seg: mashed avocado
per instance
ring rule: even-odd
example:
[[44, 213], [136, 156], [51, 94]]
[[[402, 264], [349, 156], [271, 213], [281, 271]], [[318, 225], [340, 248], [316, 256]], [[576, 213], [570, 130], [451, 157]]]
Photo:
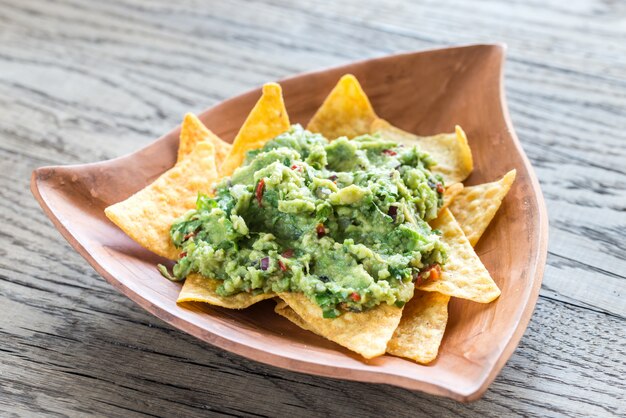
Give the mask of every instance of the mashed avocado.
[[271, 140], [261, 149], [249, 152], [243, 165], [216, 185], [214, 197], [199, 195], [196, 209], [188, 212], [172, 225], [170, 233], [174, 244], [181, 249], [180, 259], [174, 267], [174, 276], [181, 279], [193, 272], [222, 281], [217, 291], [222, 297], [239, 293], [301, 292], [323, 309], [325, 317], [337, 317], [343, 310], [360, 311], [384, 303], [402, 305], [412, 297], [414, 282], [423, 270], [446, 261], [445, 249], [436, 232], [426, 222], [435, 218], [442, 203], [443, 179], [427, 170], [436, 163], [417, 147], [403, 147], [375, 135], [365, 135], [349, 140], [341, 137], [332, 142], [295, 124], [289, 131]]

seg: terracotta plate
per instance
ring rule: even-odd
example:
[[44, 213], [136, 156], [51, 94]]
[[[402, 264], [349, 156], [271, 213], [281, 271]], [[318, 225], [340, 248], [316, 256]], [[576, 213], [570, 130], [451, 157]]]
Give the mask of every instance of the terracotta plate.
[[[424, 135], [452, 131], [456, 123], [462, 125], [469, 137], [475, 160], [475, 170], [466, 184], [473, 184], [494, 180], [513, 168], [518, 170], [517, 180], [496, 217], [475, 249], [502, 290], [502, 295], [496, 302], [485, 305], [454, 299], [450, 307], [450, 318], [438, 359], [427, 367], [389, 355], [367, 362], [341, 347], [300, 329], [273, 313], [273, 302], [267, 301], [243, 311], [230, 311], [199, 304], [178, 306], [175, 302], [180, 286], [161, 277], [155, 267], [162, 259], [139, 247], [105, 217], [103, 211], [106, 206], [124, 199], [152, 181], [175, 163], [179, 130], [174, 130], [138, 152], [121, 158], [92, 164], [37, 169], [32, 175], [32, 191], [46, 213], [69, 243], [113, 286], [151, 313], [174, 326], [211, 344], [255, 360], [300, 372], [367, 382], [385, 383], [468, 401], [479, 397], [487, 388], [514, 350], [530, 319], [539, 291], [546, 257], [547, 216], [540, 188], [530, 165], [513, 131], [504, 100], [502, 77], [504, 47], [497, 45], [473, 45], [397, 55], [369, 60], [327, 70], [300, 75], [281, 81], [292, 122], [306, 123], [342, 74], [353, 73], [359, 79], [379, 115], [400, 128]], [[256, 89], [210, 108], [199, 116], [205, 124], [224, 139], [231, 140], [261, 92]]]

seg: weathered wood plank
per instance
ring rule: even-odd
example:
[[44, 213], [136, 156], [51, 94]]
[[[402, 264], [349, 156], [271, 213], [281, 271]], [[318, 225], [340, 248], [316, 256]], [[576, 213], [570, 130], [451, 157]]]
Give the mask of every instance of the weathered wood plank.
[[[371, 6], [356, 1], [330, 2], [241, 1], [198, 3], [60, 0], [0, 1], [0, 240], [0, 333], [0, 411], [19, 416], [36, 414], [129, 416], [198, 415], [250, 416], [359, 414], [470, 416], [534, 415], [601, 416], [625, 414], [626, 287], [626, 132], [623, 128], [626, 111], [626, 8], [622, 3], [593, 0], [550, 1], [539, 3], [478, 0], [470, 3], [451, 0], [413, 3], [391, 0]], [[152, 318], [113, 290], [75, 254], [43, 216], [27, 190], [30, 171], [39, 165], [87, 162], [110, 158], [138, 149], [176, 125], [187, 110], [196, 111], [263, 82], [299, 72], [393, 52], [461, 43], [504, 41], [510, 46], [505, 78], [510, 109], [518, 133], [542, 183], [550, 215], [550, 252], [539, 305], [521, 345], [483, 399], [469, 406], [389, 387], [346, 382], [297, 374], [254, 363], [203, 344]]]

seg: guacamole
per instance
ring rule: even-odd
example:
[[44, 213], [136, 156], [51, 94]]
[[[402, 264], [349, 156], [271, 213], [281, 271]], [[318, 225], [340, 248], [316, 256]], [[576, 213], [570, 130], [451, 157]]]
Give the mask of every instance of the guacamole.
[[415, 280], [423, 280], [433, 268], [446, 262], [445, 246], [427, 222], [435, 218], [442, 203], [444, 187], [442, 178], [428, 171], [436, 162], [417, 147], [402, 146], [375, 135], [365, 135], [349, 140], [344, 137], [331, 141], [294, 124], [289, 131], [274, 138], [261, 149], [249, 152], [242, 166], [215, 186], [213, 197], [199, 195], [196, 207], [174, 222], [170, 231], [172, 242], [182, 251], [172, 273], [179, 280], [194, 272], [222, 282], [217, 291], [222, 297], [239, 293], [300, 292], [322, 308], [325, 317], [336, 317], [344, 311], [361, 311], [385, 303], [401, 306], [412, 297]]

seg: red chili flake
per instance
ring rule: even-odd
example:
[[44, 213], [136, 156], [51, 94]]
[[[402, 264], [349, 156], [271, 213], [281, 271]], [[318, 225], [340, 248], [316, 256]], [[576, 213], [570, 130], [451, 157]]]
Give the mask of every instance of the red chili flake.
[[421, 273], [414, 273], [412, 277], [412, 281], [414, 282], [416, 288], [417, 287], [418, 287], [422, 284], [422, 280]]
[[436, 191], [441, 194], [443, 194], [445, 190], [442, 184], [441, 183], [437, 183], [436, 186]]
[[[419, 286], [423, 284], [427, 281], [434, 281], [438, 280], [441, 276], [441, 266], [438, 264], [428, 266], [424, 267], [421, 271], [414, 276], [415, 286], [419, 287]], [[428, 276], [426, 279], [426, 274]]]
[[179, 254], [179, 258], [182, 258], [186, 256], [187, 254], [187, 252], [182, 252]]
[[295, 164], [294, 163], [291, 167], [291, 170], [296, 170], [300, 172], [302, 171], [302, 166], [299, 166]]
[[289, 270], [288, 269], [288, 267], [280, 260], [278, 260], [278, 263], [280, 270], [285, 271]]
[[389, 149], [386, 149], [382, 151], [382, 153], [389, 156], [394, 156], [398, 154], [394, 151]]
[[439, 264], [435, 264], [430, 270], [430, 273], [429, 280], [434, 281], [438, 280], [441, 276], [441, 267]]
[[281, 255], [285, 258], [290, 258], [294, 256], [294, 250], [292, 249], [287, 249], [283, 251]]
[[262, 207], [262, 199], [264, 191], [265, 186], [265, 182], [262, 178], [258, 183], [256, 189], [256, 198], [258, 202], [259, 207]]
[[318, 223], [316, 227], [316, 230], [318, 238], [319, 238], [323, 237], [326, 233], [326, 231], [324, 226], [322, 223]]
[[336, 181], [338, 178], [338, 176], [334, 174], [330, 176], [329, 175], [328, 179], [336, 183]]
[[355, 302], [357, 302], [361, 300], [361, 297], [359, 293], [355, 292], [354, 292], [350, 295], [350, 299]]
[[183, 238], [183, 241], [185, 241], [195, 236], [195, 232], [189, 232], [191, 233], [187, 233]]

